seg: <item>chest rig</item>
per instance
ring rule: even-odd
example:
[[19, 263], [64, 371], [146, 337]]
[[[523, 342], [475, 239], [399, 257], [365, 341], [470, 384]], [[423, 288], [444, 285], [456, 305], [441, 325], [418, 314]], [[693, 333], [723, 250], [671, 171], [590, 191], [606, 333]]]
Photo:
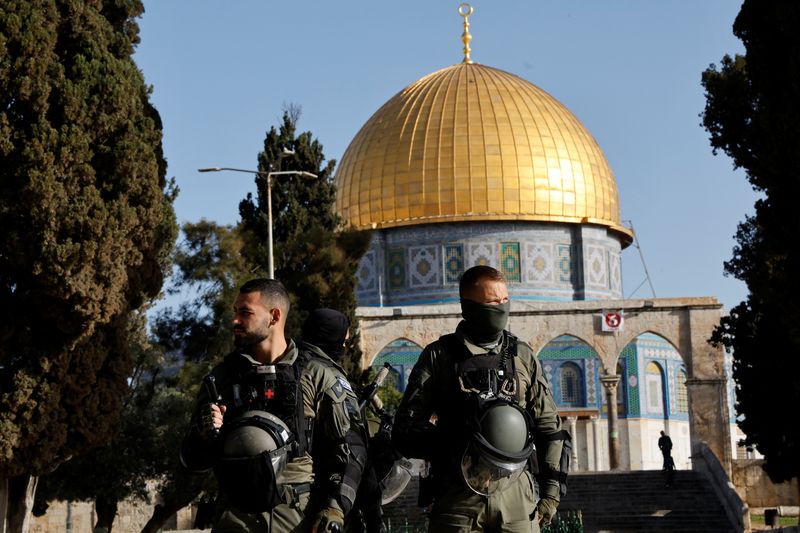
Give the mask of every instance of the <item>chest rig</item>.
[[454, 371], [458, 389], [456, 395], [463, 397], [476, 397], [483, 400], [499, 399], [510, 402], [518, 401], [518, 384], [516, 374], [517, 338], [509, 333], [505, 332], [498, 352], [481, 355], [473, 355], [456, 334], [449, 334], [439, 338], [447, 352], [455, 356]]
[[283, 421], [296, 439], [295, 456], [303, 455], [309, 448], [312, 435], [313, 419], [305, 417], [300, 377], [303, 369], [308, 362], [309, 356], [301, 352], [292, 364], [255, 365], [238, 353], [229, 354], [224, 360], [231, 374], [230, 399], [231, 403], [225, 417], [235, 418], [245, 411], [260, 410], [273, 414]]
[[451, 355], [453, 377], [447, 390], [443, 392], [445, 396], [444, 408], [440, 414], [440, 422], [447, 426], [452, 425], [452, 431], [465, 430], [470, 433], [476, 429], [475, 425], [478, 417], [490, 403], [498, 401], [517, 405], [520, 392], [516, 372], [517, 338], [509, 333], [504, 332], [501, 346], [497, 353], [490, 353], [483, 355], [473, 355], [456, 334], [448, 334], [439, 338], [445, 351]]

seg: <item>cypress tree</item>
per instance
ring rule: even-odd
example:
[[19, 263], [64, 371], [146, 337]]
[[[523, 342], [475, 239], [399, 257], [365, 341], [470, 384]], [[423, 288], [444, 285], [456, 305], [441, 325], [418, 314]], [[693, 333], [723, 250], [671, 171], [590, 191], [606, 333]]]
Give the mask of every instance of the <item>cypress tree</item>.
[[150, 91], [131, 56], [139, 40], [136, 19], [144, 10], [140, 0], [54, 0], [46, 1], [7, 0], [0, 4], [0, 289], [0, 478], [37, 475], [50, 471], [64, 461], [110, 439], [118, 426], [121, 403], [126, 396], [133, 360], [126, 338], [132, 313], [159, 293], [176, 229], [173, 209], [174, 187], [166, 181], [166, 162], [162, 154], [160, 117], [149, 101]]
[[748, 180], [760, 196], [755, 205], [755, 213], [739, 225], [732, 259], [725, 264], [725, 273], [744, 281], [749, 289], [747, 299], [734, 307], [715, 332], [714, 341], [725, 345], [733, 354], [733, 376], [736, 382], [736, 409], [740, 427], [746, 435], [745, 444], [755, 446], [765, 457], [765, 469], [773, 481], [778, 482], [800, 476], [800, 425], [786, 422], [781, 406], [800, 405], [800, 314], [796, 305], [800, 297], [800, 210], [796, 207], [800, 192], [800, 40], [800, 3], [788, 0], [763, 1], [745, 0], [734, 24], [734, 34], [743, 41], [746, 52], [744, 56], [724, 57], [718, 70], [713, 64], [702, 76], [707, 98], [703, 119], [715, 153], [720, 149], [732, 158], [735, 167], [744, 169]]

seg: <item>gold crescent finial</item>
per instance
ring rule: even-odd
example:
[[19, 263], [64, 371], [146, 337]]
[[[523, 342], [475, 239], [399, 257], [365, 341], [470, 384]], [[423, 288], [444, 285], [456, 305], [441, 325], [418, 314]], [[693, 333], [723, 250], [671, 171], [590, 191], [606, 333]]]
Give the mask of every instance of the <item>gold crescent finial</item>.
[[459, 15], [463, 17], [464, 21], [463, 23], [464, 31], [461, 37], [461, 39], [464, 44], [463, 53], [464, 51], [464, 56], [463, 63], [472, 64], [473, 62], [470, 56], [471, 51], [470, 44], [472, 37], [469, 31], [469, 24], [468, 19], [474, 10], [470, 4], [466, 3], [460, 4], [458, 9]]

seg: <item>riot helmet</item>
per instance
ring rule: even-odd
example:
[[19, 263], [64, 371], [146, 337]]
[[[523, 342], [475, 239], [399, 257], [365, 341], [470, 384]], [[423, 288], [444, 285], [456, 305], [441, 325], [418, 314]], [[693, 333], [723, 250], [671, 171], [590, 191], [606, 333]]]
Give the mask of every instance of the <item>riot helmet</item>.
[[234, 419], [223, 424], [221, 435], [221, 456], [214, 469], [221, 489], [230, 499], [237, 508], [249, 513], [258, 513], [270, 510], [282, 500], [283, 491], [279, 479], [292, 455], [295, 439], [288, 427], [281, 419], [265, 411], [249, 410]]
[[471, 437], [461, 461], [461, 471], [467, 486], [473, 491], [484, 496], [488, 496], [505, 488], [519, 477], [525, 468], [528, 460], [535, 450], [531, 433], [531, 416], [516, 404], [500, 400], [496, 400], [488, 403], [478, 416], [476, 431]]
[[226, 458], [247, 458], [257, 456], [266, 453], [269, 457], [276, 478], [282, 473], [286, 466], [294, 437], [282, 420], [268, 412], [255, 410], [245, 412], [230, 423], [224, 434], [223, 449], [222, 455]]

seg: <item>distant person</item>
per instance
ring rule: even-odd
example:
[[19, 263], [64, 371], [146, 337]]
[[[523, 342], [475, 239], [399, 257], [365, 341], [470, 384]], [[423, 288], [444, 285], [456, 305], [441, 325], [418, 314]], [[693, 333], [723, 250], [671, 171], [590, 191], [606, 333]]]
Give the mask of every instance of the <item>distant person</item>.
[[670, 466], [674, 469], [674, 462], [671, 456], [671, 452], [673, 445], [670, 437], [662, 430], [660, 433], [660, 437], [658, 441], [658, 446], [661, 451], [663, 458], [663, 469], [668, 470]]

